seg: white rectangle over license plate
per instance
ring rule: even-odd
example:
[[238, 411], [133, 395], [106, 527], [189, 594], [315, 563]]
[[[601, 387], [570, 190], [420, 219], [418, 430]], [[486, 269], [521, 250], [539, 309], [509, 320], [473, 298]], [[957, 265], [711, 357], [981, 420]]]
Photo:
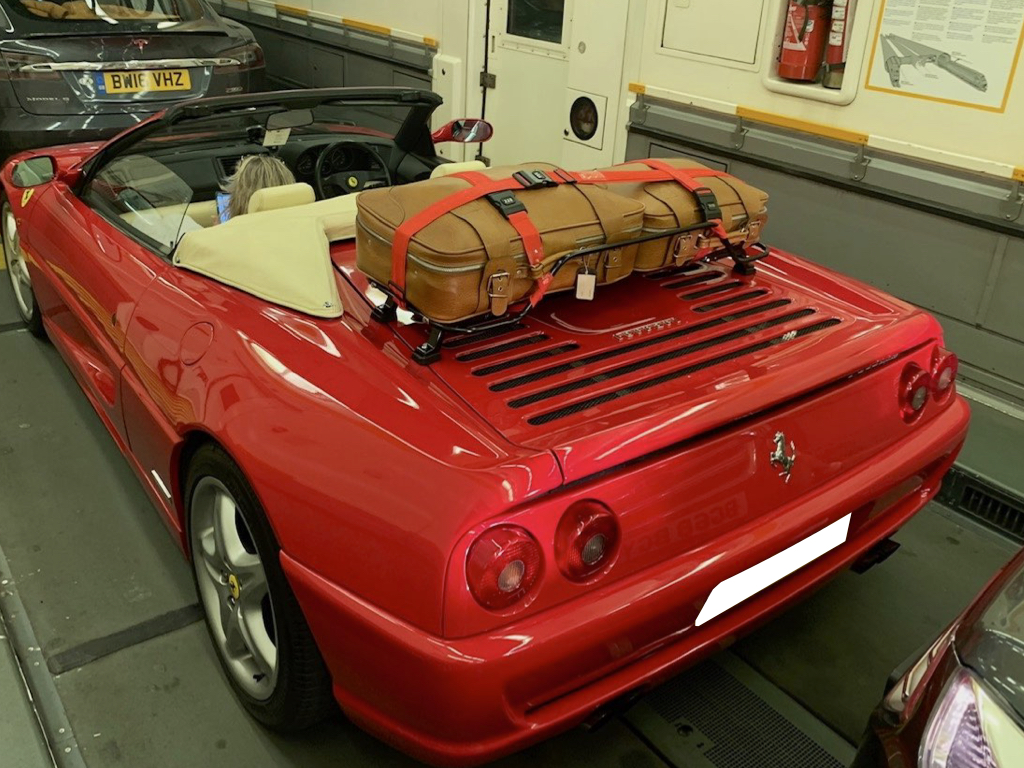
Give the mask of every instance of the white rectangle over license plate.
[[783, 551], [720, 583], [713, 589], [694, 624], [700, 626], [736, 606], [846, 542], [852, 515], [850, 514]]

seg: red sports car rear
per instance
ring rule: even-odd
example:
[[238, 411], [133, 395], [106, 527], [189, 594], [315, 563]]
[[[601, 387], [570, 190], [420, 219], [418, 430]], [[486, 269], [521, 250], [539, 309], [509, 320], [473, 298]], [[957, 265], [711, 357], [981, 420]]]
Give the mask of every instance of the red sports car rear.
[[[696, 266], [683, 274], [631, 278], [605, 290], [593, 305], [553, 297], [517, 329], [487, 338], [454, 338], [426, 380], [441, 398], [447, 388], [494, 429], [494, 439], [557, 458], [557, 475], [513, 463], [483, 484], [500, 483], [502, 491], [449, 493], [440, 475], [434, 489], [421, 482], [411, 510], [397, 514], [431, 531], [445, 556], [431, 572], [443, 575], [444, 591], [437, 595], [400, 561], [418, 547], [419, 530], [411, 529], [378, 587], [394, 595], [419, 596], [414, 614], [364, 601], [366, 585], [353, 591], [323, 578], [320, 565], [287, 558], [285, 566], [333, 673], [336, 695], [348, 714], [376, 734], [428, 760], [465, 765], [493, 758], [602, 713], [725, 644], [862, 556], [932, 499], [965, 438], [969, 408], [953, 391], [955, 360], [942, 347], [938, 323], [918, 310], [789, 255], [776, 253], [751, 277], [737, 277], [719, 265]], [[351, 268], [352, 249], [340, 247], [334, 259], [361, 292], [365, 283]], [[410, 325], [398, 332], [409, 349], [422, 342], [422, 330]]]
[[[800, 258], [773, 250], [751, 269], [730, 270], [726, 259], [601, 285], [592, 302], [557, 293], [514, 324], [448, 336], [437, 362], [418, 365], [413, 356], [431, 330], [409, 313], [389, 319], [374, 306], [386, 298], [356, 269], [355, 205], [314, 197], [304, 183], [273, 191], [281, 209], [250, 212], [219, 224], [214, 197], [218, 168], [241, 153], [269, 152], [263, 141], [272, 119], [292, 126], [283, 146], [273, 148], [281, 162], [312, 165], [324, 198], [325, 181], [402, 185], [432, 175], [440, 160], [423, 154], [438, 96], [404, 89], [328, 89], [209, 100], [173, 109], [105, 147], [78, 145], [9, 163], [3, 174], [4, 246], [23, 317], [35, 334], [48, 333], [135, 470], [182, 547], [192, 557], [197, 585], [219, 659], [242, 704], [261, 722], [291, 730], [317, 722], [332, 694], [351, 718], [401, 749], [436, 763], [467, 765], [487, 761], [624, 705], [661, 680], [731, 641], [852, 563], [870, 554], [935, 495], [964, 440], [970, 413], [955, 390], [956, 358], [944, 348], [940, 325], [926, 313]], [[397, 116], [395, 133], [339, 131], [339, 113], [371, 126], [380, 114]], [[362, 167], [324, 170], [334, 151]], [[294, 296], [319, 279], [315, 302]]]

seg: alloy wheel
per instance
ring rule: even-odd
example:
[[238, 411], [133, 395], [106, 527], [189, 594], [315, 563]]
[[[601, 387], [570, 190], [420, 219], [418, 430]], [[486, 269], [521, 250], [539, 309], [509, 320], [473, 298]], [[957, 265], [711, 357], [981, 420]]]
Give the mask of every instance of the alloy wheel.
[[191, 530], [192, 558], [201, 598], [217, 649], [231, 674], [242, 689], [255, 700], [266, 700], [274, 693], [278, 676], [277, 627], [266, 572], [241, 508], [226, 486], [214, 477], [205, 477], [196, 484], [191, 503]]
[[0, 213], [2, 219], [4, 255], [9, 278], [18, 308], [25, 322], [31, 322], [34, 312], [34, 302], [31, 281], [24, 253], [21, 248], [17, 224], [13, 211], [9, 203], [5, 202]]

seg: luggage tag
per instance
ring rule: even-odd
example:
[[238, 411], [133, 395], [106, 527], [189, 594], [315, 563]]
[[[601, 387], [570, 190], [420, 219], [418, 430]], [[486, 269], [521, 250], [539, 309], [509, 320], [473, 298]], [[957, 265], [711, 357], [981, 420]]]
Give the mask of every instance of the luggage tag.
[[580, 300], [592, 301], [595, 297], [597, 280], [597, 275], [590, 272], [587, 264], [584, 260], [582, 271], [577, 273], [576, 292], [576, 298]]

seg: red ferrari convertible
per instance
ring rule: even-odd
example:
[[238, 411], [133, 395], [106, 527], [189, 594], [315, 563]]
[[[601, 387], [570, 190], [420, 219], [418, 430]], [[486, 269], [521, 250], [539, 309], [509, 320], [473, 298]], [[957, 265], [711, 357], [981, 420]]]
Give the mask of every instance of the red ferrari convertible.
[[[67, 146], [17, 155], [3, 168], [3, 241], [14, 293], [27, 327], [58, 347], [190, 560], [214, 645], [239, 699], [262, 723], [291, 731], [318, 721], [336, 701], [352, 720], [402, 749], [434, 763], [481, 763], [616, 709], [855, 563], [874, 556], [886, 539], [933, 497], [965, 438], [969, 408], [955, 392], [956, 357], [944, 349], [939, 324], [916, 308], [795, 256], [773, 250], [749, 276], [710, 262], [622, 280], [587, 302], [551, 295], [516, 325], [448, 337], [440, 360], [424, 367], [411, 358], [430, 330], [415, 314], [381, 321], [372, 312], [385, 299], [355, 267], [354, 194], [368, 187], [410, 183], [452, 170], [435, 154], [428, 124], [439, 97], [411, 90], [337, 89], [216, 98], [178, 105], [105, 144]], [[299, 183], [255, 193], [246, 213], [218, 225], [216, 196], [242, 156], [272, 152], [290, 167]], [[480, 140], [482, 132], [457, 125], [438, 134]]]

